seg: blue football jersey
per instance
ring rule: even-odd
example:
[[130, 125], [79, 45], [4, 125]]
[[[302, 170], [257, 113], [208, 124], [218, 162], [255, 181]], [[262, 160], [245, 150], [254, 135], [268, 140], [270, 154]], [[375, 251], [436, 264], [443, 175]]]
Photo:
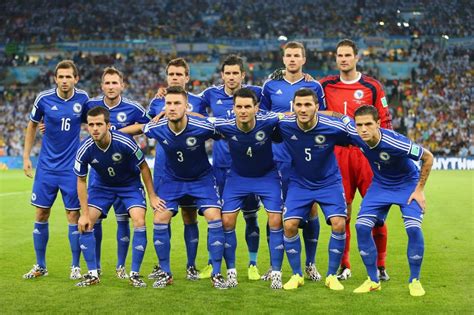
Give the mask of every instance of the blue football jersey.
[[343, 123], [338, 119], [324, 115], [318, 113], [318, 119], [316, 125], [310, 130], [302, 130], [298, 125], [295, 116], [287, 117], [283, 118], [279, 124], [279, 131], [284, 142], [286, 144], [292, 159], [292, 167], [290, 176], [290, 180], [295, 182], [302, 187], [312, 189], [318, 189], [342, 180], [334, 153], [334, 145], [347, 145], [351, 143], [350, 138]]
[[[163, 149], [158, 142], [155, 147], [155, 153], [154, 168], [153, 172], [154, 174], [154, 178], [159, 178], [160, 174], [164, 174], [165, 162], [165, 154]], [[188, 102], [189, 110], [200, 114], [207, 117], [206, 104], [202, 98], [194, 94], [188, 92]], [[151, 117], [154, 117], [160, 113], [165, 110], [165, 98], [154, 98], [150, 103], [148, 111], [148, 115]]]
[[143, 131], [147, 137], [156, 139], [165, 152], [165, 165], [164, 174], [174, 179], [188, 181], [195, 180], [209, 173], [211, 169], [205, 148], [205, 141], [211, 138], [220, 138], [221, 136], [217, 134], [214, 126], [205, 119], [189, 116], [187, 126], [179, 133], [175, 133], [168, 127], [168, 119], [162, 119], [157, 123], [151, 122], [144, 126]]
[[[318, 98], [319, 110], [323, 110], [326, 109], [324, 90], [318, 81], [306, 81], [302, 78], [292, 84], [284, 79], [278, 80], [269, 79], [264, 83], [262, 91], [261, 103], [260, 107], [265, 110], [282, 113], [287, 112], [293, 112], [293, 99], [296, 91], [302, 88], [309, 88], [313, 90]], [[289, 162], [292, 161], [285, 143], [274, 145], [274, 158], [276, 161]]]
[[256, 125], [250, 132], [243, 132], [237, 127], [235, 118], [231, 119], [227, 119], [217, 118], [215, 124], [216, 130], [225, 137], [229, 144], [231, 160], [231, 169], [241, 176], [246, 177], [262, 177], [270, 171], [275, 168], [275, 164], [273, 160], [272, 141], [272, 136], [275, 130], [279, 120], [278, 116], [274, 113], [270, 112], [265, 113], [261, 112], [256, 115]]
[[[210, 87], [203, 91], [200, 95], [203, 99], [207, 107], [211, 109], [212, 116], [220, 118], [224, 118], [232, 116], [234, 103], [233, 99], [233, 95], [228, 95], [225, 91], [224, 85]], [[213, 165], [216, 167], [228, 168], [231, 164], [231, 159], [228, 145], [226, 141], [214, 142], [213, 151]], [[250, 85], [242, 85], [242, 88], [248, 88], [255, 92], [256, 95], [259, 102], [261, 97], [262, 89], [261, 87]]]
[[42, 119], [46, 127], [46, 130], [43, 136], [41, 151], [39, 157], [38, 167], [48, 170], [56, 171], [71, 170], [74, 164], [74, 158], [80, 143], [80, 132], [83, 119], [84, 107], [89, 98], [86, 92], [78, 89], [74, 89], [74, 93], [70, 98], [66, 100], [59, 97], [55, 88], [43, 92], [38, 95], [34, 103], [30, 116], [30, 120], [39, 123]]
[[97, 146], [91, 137], [86, 138], [81, 144], [80, 148], [78, 149], [74, 166], [74, 171], [78, 177], [86, 176], [88, 172], [88, 164], [97, 173], [96, 178], [90, 187], [128, 187], [132, 186], [137, 187], [141, 186], [140, 173], [139, 165], [145, 161], [143, 153], [133, 139], [133, 138], [121, 132], [110, 130], [111, 139], [111, 143], [105, 151]]
[[409, 183], [417, 182], [419, 178], [419, 168], [415, 161], [419, 161], [423, 154], [423, 148], [410, 140], [406, 137], [394, 131], [382, 128], [380, 128], [380, 140], [375, 147], [371, 147], [360, 138], [356, 131], [354, 121], [347, 116], [343, 118], [353, 144], [358, 146], [369, 162], [374, 174], [373, 181], [379, 184], [392, 187], [399, 186], [403, 186]]
[[97, 106], [103, 107], [109, 110], [110, 114], [110, 121], [112, 130], [118, 130], [120, 129], [136, 123], [148, 123], [150, 119], [142, 105], [129, 99], [125, 98], [121, 98], [120, 102], [114, 107], [110, 107], [104, 103], [104, 96], [100, 96], [95, 98], [94, 98], [87, 102], [85, 112]]

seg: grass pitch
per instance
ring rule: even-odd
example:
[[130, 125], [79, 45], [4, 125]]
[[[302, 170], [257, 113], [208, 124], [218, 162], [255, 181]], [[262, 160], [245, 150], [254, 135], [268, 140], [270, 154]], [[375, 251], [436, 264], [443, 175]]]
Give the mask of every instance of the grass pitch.
[[[333, 292], [324, 287], [324, 283], [306, 281], [303, 287], [292, 292], [270, 290], [268, 282], [247, 280], [247, 252], [244, 236], [244, 219], [239, 219], [237, 230], [238, 239], [237, 266], [239, 273], [239, 287], [223, 291], [212, 288], [208, 279], [192, 282], [185, 280], [186, 257], [183, 236], [183, 225], [180, 216], [173, 218], [171, 260], [175, 283], [165, 289], [152, 289], [152, 280], [146, 280], [149, 286], [141, 289], [131, 287], [126, 280], [117, 280], [114, 275], [116, 256], [115, 232], [116, 224], [112, 213], [103, 224], [104, 235], [102, 265], [104, 275], [100, 285], [88, 288], [75, 288], [75, 281], [69, 280], [70, 251], [67, 236], [67, 223], [60, 197], [53, 208], [50, 220], [50, 237], [47, 252], [49, 276], [40, 279], [24, 280], [21, 276], [28, 271], [35, 261], [32, 238], [34, 208], [29, 204], [32, 182], [23, 175], [22, 171], [0, 171], [0, 313], [194, 313], [200, 314], [217, 313], [341, 313], [345, 314], [362, 313], [474, 313], [473, 222], [473, 171], [434, 171], [427, 184], [426, 192], [428, 207], [423, 226], [425, 238], [425, 254], [422, 271], [422, 282], [427, 294], [422, 298], [412, 298], [408, 291], [408, 276], [409, 270], [406, 255], [407, 239], [398, 207], [393, 207], [388, 218], [389, 241], [388, 246], [387, 269], [391, 277], [390, 281], [382, 284], [382, 291], [363, 295], [356, 295], [351, 292], [368, 277], [358, 253], [354, 227], [351, 248], [353, 277], [344, 282], [345, 290], [341, 292]], [[329, 226], [323, 225], [321, 230], [317, 256], [317, 267], [323, 275], [327, 269], [327, 245], [329, 238]], [[258, 265], [262, 274], [269, 266], [268, 251], [265, 239], [266, 214], [260, 210], [261, 239]], [[147, 276], [156, 260], [152, 239], [152, 215], [148, 212], [148, 245], [141, 273]], [[201, 268], [207, 263], [205, 219], [200, 218], [200, 240], [197, 264]], [[291, 274], [286, 258], [283, 267], [283, 280], [288, 280]], [[357, 199], [353, 209], [357, 209], [361, 199]], [[127, 270], [132, 259], [129, 252]], [[82, 262], [83, 271], [87, 266]]]

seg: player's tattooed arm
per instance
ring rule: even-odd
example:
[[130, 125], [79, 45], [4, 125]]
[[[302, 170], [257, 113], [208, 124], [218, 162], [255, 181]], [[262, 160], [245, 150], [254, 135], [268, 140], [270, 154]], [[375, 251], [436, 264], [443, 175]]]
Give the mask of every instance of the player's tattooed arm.
[[340, 113], [334, 111], [330, 111], [327, 110], [323, 111], [319, 111], [317, 112], [325, 115], [330, 116], [341, 119], [344, 115]]
[[423, 154], [421, 158], [422, 163], [419, 180], [417, 185], [415, 189], [408, 199], [408, 204], [410, 204], [412, 200], [416, 200], [422, 209], [424, 214], [426, 210], [426, 201], [424, 193], [424, 187], [430, 174], [434, 159], [432, 153], [424, 148]]

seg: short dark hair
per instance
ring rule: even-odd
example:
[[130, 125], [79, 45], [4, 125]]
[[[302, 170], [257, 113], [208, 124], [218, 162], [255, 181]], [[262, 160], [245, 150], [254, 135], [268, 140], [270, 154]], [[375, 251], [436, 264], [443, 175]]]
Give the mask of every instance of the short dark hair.
[[379, 119], [379, 114], [377, 108], [371, 105], [362, 105], [355, 110], [354, 114], [354, 118], [358, 116], [369, 115], [371, 115], [375, 121], [378, 121]]
[[291, 41], [287, 43], [283, 46], [283, 54], [285, 50], [290, 48], [292, 49], [297, 48], [301, 49], [303, 58], [304, 57], [306, 57], [305, 48], [303, 44], [303, 43], [295, 41]]
[[336, 54], [339, 47], [344, 46], [348, 46], [352, 48], [355, 56], [357, 56], [358, 52], [358, 48], [355, 42], [349, 39], [344, 39], [340, 41], [339, 41], [336, 47]]
[[258, 102], [257, 96], [256, 95], [254, 91], [248, 88], [241, 88], [234, 93], [233, 97], [234, 105], [237, 97], [246, 98], [251, 98], [253, 102], [253, 105], [256, 106]]
[[187, 62], [182, 58], [175, 58], [168, 62], [168, 63], [166, 67], [166, 74], [168, 74], [168, 70], [170, 66], [181, 67], [183, 67], [185, 70], [185, 75], [188, 76], [189, 76], [190, 70], [190, 68]]
[[295, 102], [297, 96], [298, 97], [312, 96], [316, 104], [318, 104], [318, 100], [316, 95], [314, 91], [312, 89], [306, 88], [302, 88], [298, 90], [297, 90], [294, 95], [293, 102]]
[[104, 79], [105, 75], [110, 75], [117, 74], [123, 82], [123, 73], [119, 70], [116, 68], [112, 66], [113, 67], [106, 67], [103, 72], [102, 77], [102, 82]]
[[102, 115], [104, 115], [104, 120], [106, 124], [110, 123], [110, 111], [105, 108], [101, 106], [97, 106], [95, 107], [94, 107], [87, 112], [87, 116], [96, 117]]
[[56, 78], [59, 69], [73, 69], [73, 75], [75, 78], [78, 77], [78, 70], [73, 60], [63, 60], [56, 65], [55, 70], [55, 76]]
[[166, 95], [173, 94], [180, 95], [184, 96], [186, 100], [188, 99], [188, 95], [186, 91], [183, 87], [179, 86], [171, 86], [166, 89]]
[[242, 73], [245, 72], [243, 59], [239, 56], [234, 54], [230, 54], [232, 55], [227, 56], [223, 62], [221, 66], [221, 72], [225, 72], [224, 71], [225, 66], [229, 66], [238, 65], [240, 70]]

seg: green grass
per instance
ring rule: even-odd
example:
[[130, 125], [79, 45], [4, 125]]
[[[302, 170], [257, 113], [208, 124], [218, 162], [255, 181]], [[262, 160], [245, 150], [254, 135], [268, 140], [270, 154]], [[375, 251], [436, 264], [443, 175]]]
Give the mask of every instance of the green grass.
[[[237, 229], [239, 240], [237, 255], [240, 286], [234, 289], [222, 291], [211, 288], [209, 280], [190, 282], [185, 280], [185, 252], [182, 219], [177, 216], [173, 221], [171, 258], [175, 281], [173, 285], [163, 290], [153, 289], [149, 279], [147, 288], [141, 289], [132, 288], [127, 282], [114, 278], [115, 257], [116, 253], [115, 236], [116, 225], [113, 215], [104, 221], [104, 237], [102, 262], [104, 274], [100, 285], [88, 288], [74, 288], [75, 282], [68, 279], [70, 259], [66, 220], [60, 199], [53, 208], [50, 223], [50, 237], [47, 254], [49, 277], [31, 280], [22, 280], [22, 274], [29, 270], [35, 261], [31, 234], [34, 220], [34, 208], [28, 204], [32, 181], [23, 176], [22, 171], [1, 171], [0, 179], [0, 313], [28, 313], [32, 312], [53, 313], [89, 312], [106, 313], [185, 313], [342, 313], [346, 314], [382, 312], [407, 313], [474, 313], [473, 240], [473, 171], [434, 171], [427, 185], [426, 193], [428, 206], [423, 227], [425, 236], [426, 248], [422, 273], [422, 282], [427, 293], [424, 297], [414, 298], [409, 295], [407, 286], [408, 272], [406, 253], [407, 239], [398, 208], [392, 208], [388, 221], [389, 237], [387, 265], [391, 280], [383, 285], [382, 291], [364, 295], [355, 295], [351, 291], [366, 279], [366, 273], [356, 247], [356, 237], [352, 238], [352, 261], [353, 277], [344, 284], [346, 289], [341, 292], [330, 292], [321, 282], [315, 283], [306, 282], [303, 287], [292, 292], [269, 290], [268, 283], [261, 281], [252, 282], [246, 279], [247, 252], [243, 234], [244, 222], [240, 218]], [[329, 237], [329, 227], [322, 226], [317, 256], [317, 264], [322, 274], [327, 269], [327, 244]], [[142, 269], [142, 274], [148, 274], [156, 260], [152, 240], [151, 213], [148, 213], [148, 246]], [[269, 264], [267, 246], [265, 240], [265, 214], [260, 210], [261, 240], [259, 258], [260, 271], [264, 272]], [[206, 224], [200, 217], [200, 240], [198, 259], [198, 267], [204, 266], [207, 260], [206, 245]], [[283, 272], [285, 282], [290, 276], [289, 267], [285, 257]], [[359, 198], [353, 209], [358, 208]]]

